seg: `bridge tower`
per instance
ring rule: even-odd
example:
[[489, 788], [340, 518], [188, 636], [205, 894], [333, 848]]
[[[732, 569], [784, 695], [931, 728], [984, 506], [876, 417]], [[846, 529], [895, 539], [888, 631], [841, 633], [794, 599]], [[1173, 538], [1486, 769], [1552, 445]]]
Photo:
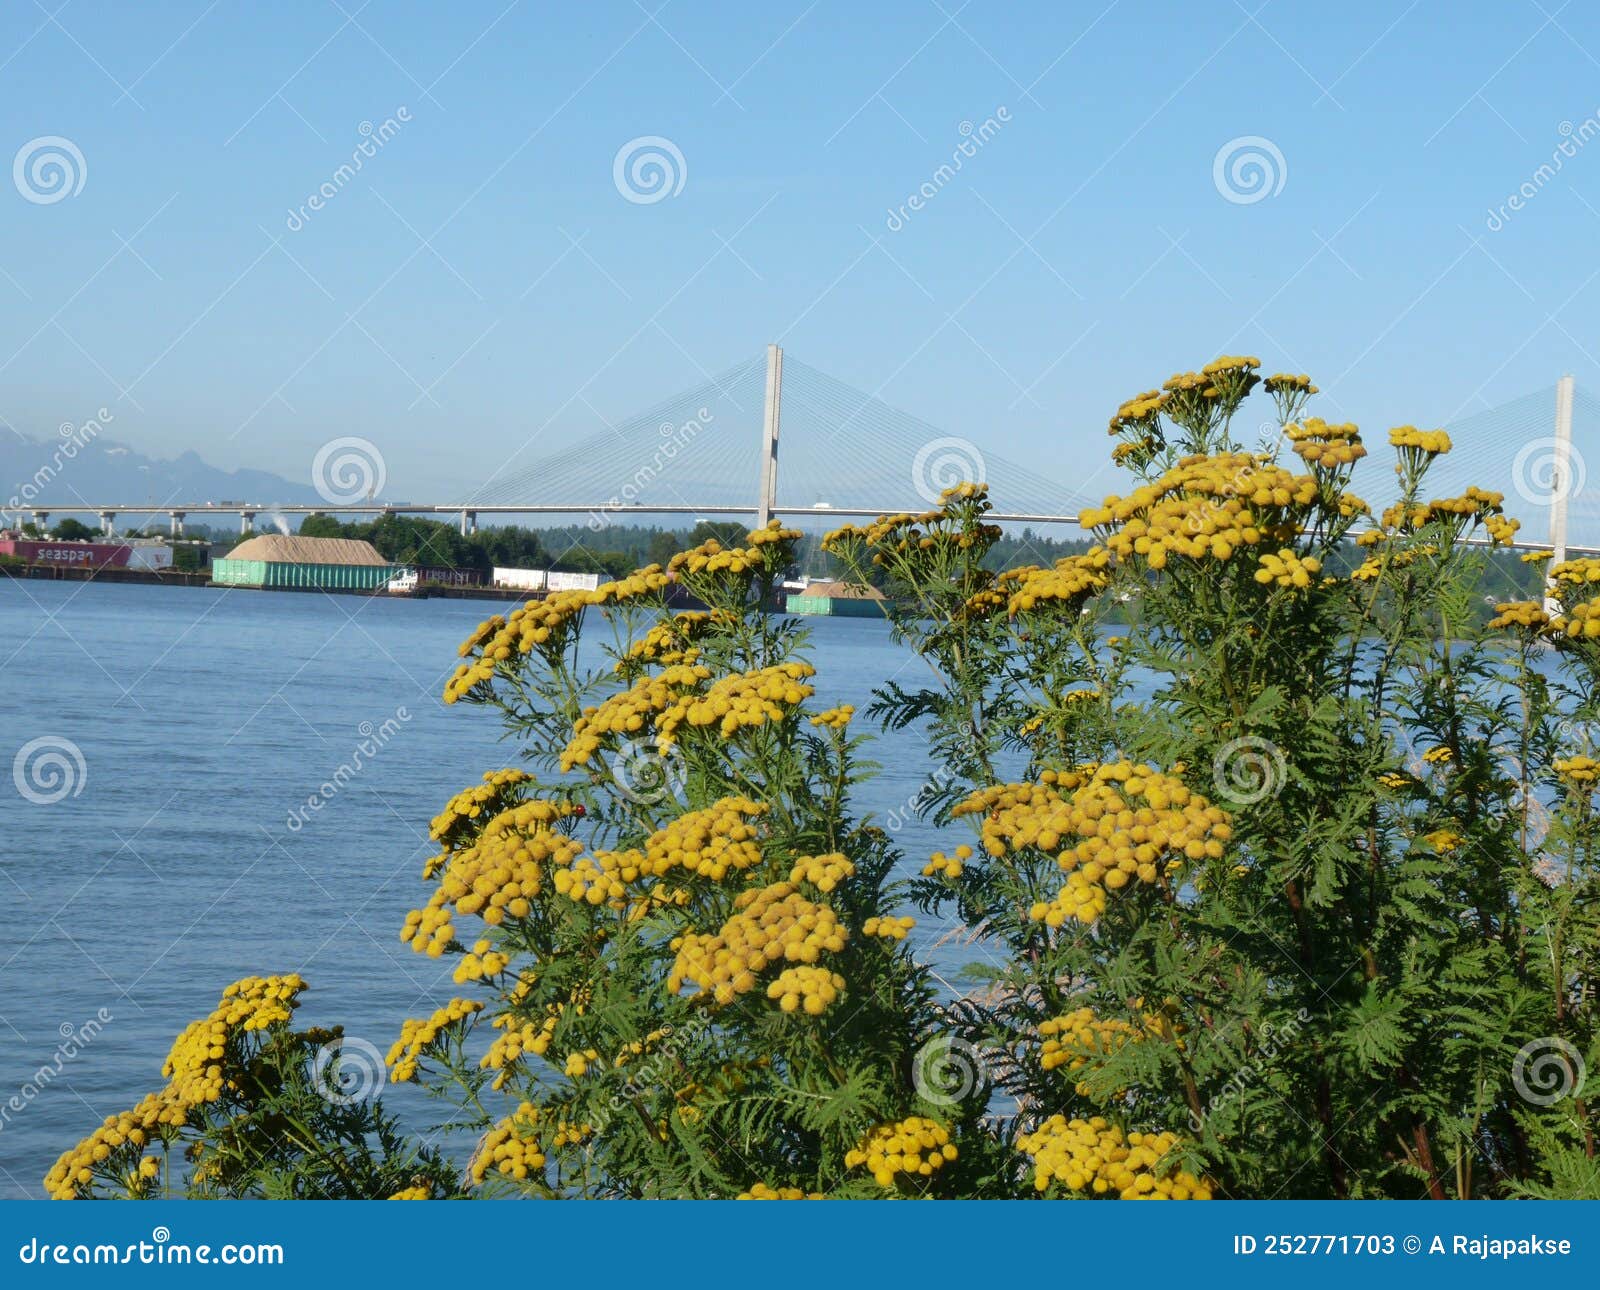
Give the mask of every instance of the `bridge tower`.
[[[1556, 408], [1551, 481], [1550, 541], [1553, 553], [1550, 568], [1564, 561], [1567, 555], [1568, 527], [1568, 503], [1573, 481], [1571, 465], [1572, 443], [1572, 417], [1574, 397], [1574, 379], [1570, 374], [1561, 376], [1556, 387]], [[1546, 612], [1554, 615], [1560, 612], [1552, 594], [1547, 590]]]
[[783, 351], [777, 344], [769, 344], [767, 351], [767, 363], [761, 459], [761, 469], [756, 527], [761, 529], [769, 522], [776, 505], [777, 456], [781, 410]]

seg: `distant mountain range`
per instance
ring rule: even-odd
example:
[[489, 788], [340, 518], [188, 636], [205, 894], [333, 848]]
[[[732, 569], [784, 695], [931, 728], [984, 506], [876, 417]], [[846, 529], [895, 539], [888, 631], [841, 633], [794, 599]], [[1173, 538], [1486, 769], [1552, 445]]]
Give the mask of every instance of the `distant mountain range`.
[[[69, 441], [0, 434], [0, 511], [25, 510], [31, 505], [51, 511], [54, 517], [83, 513], [85, 503], [92, 506], [186, 504], [230, 501], [255, 503], [266, 509], [275, 504], [317, 504], [321, 499], [310, 483], [296, 483], [270, 472], [257, 470], [225, 471], [209, 465], [193, 450], [171, 460], [150, 458], [119, 442], [100, 437], [84, 440], [80, 435], [69, 455]], [[191, 521], [204, 523], [202, 513], [191, 512]]]

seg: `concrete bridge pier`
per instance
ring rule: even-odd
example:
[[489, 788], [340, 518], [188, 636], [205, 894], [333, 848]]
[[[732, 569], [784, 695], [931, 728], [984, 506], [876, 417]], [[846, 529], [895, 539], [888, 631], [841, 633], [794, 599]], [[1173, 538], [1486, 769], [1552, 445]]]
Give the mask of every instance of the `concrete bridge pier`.
[[240, 532], [241, 536], [249, 534], [253, 532], [253, 523], [257, 512], [247, 511], [240, 512]]
[[113, 536], [115, 532], [115, 523], [116, 513], [112, 511], [101, 511], [99, 515], [104, 536], [109, 537]]
[[460, 524], [460, 531], [463, 537], [476, 534], [477, 530], [478, 515], [476, 511], [462, 509]]
[[185, 512], [175, 510], [169, 512], [171, 537], [176, 538], [183, 536]]
[[42, 510], [34, 510], [32, 513], [32, 521], [41, 532], [45, 531], [48, 521], [50, 512]]

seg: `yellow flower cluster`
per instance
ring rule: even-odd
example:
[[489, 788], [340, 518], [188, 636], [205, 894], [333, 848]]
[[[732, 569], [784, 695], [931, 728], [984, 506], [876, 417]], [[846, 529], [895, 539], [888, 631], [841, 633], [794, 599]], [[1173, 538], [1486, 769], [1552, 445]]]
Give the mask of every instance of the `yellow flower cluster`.
[[461, 959], [452, 975], [455, 984], [465, 984], [494, 977], [506, 969], [510, 960], [504, 952], [494, 949], [488, 939], [481, 937]]
[[664, 622], [652, 626], [641, 639], [632, 644], [625, 658], [615, 665], [615, 671], [626, 672], [633, 666], [646, 663], [665, 665], [694, 663], [699, 655], [693, 644], [732, 620], [722, 611], [683, 611], [674, 614]]
[[1293, 447], [1293, 451], [1310, 465], [1326, 470], [1336, 470], [1350, 465], [1367, 455], [1357, 427], [1353, 424], [1328, 424], [1320, 418], [1311, 417], [1299, 423], [1291, 423], [1285, 429], [1285, 433]]
[[391, 1081], [395, 1083], [409, 1082], [416, 1076], [419, 1061], [427, 1048], [435, 1042], [449, 1027], [482, 1010], [484, 1006], [481, 1002], [457, 998], [452, 1000], [425, 1019], [406, 1019], [402, 1023], [400, 1036], [385, 1056], [385, 1065], [391, 1068]]
[[723, 738], [730, 738], [743, 728], [757, 727], [768, 722], [780, 722], [814, 692], [814, 687], [802, 682], [816, 672], [809, 663], [793, 661], [719, 678], [702, 694], [685, 695], [661, 713], [657, 723], [658, 739], [664, 747], [674, 742], [681, 725], [702, 728], [716, 726]]
[[1497, 630], [1514, 627], [1537, 633], [1547, 627], [1551, 620], [1542, 603], [1537, 601], [1499, 603], [1495, 605], [1496, 614], [1489, 622], [1489, 628]]
[[[1553, 566], [1549, 571], [1548, 577], [1556, 583], [1571, 586], [1582, 586], [1600, 581], [1600, 559], [1590, 558], [1578, 558], [1564, 561]], [[1553, 558], [1553, 553], [1540, 552], [1535, 554], [1545, 559]]]
[[824, 1194], [819, 1192], [808, 1193], [797, 1187], [786, 1187], [774, 1188], [764, 1183], [756, 1182], [749, 1190], [738, 1195], [738, 1200], [824, 1200]]
[[429, 1200], [432, 1194], [430, 1186], [413, 1186], [405, 1188], [389, 1197], [388, 1200]]
[[762, 565], [761, 553], [756, 549], [726, 548], [714, 537], [691, 549], [674, 555], [669, 562], [668, 569], [670, 573], [692, 575], [725, 573], [738, 576], [750, 574]]
[[450, 910], [460, 915], [481, 917], [486, 924], [497, 925], [507, 916], [526, 918], [543, 888], [546, 871], [566, 867], [581, 848], [581, 843], [550, 826], [576, 811], [570, 804], [539, 801], [521, 804], [494, 817], [473, 845], [451, 856], [438, 875], [438, 885], [425, 907], [408, 913], [400, 938], [415, 950], [439, 958], [455, 936]]
[[893, 917], [889, 916], [874, 916], [865, 920], [862, 927], [863, 935], [898, 941], [904, 940], [916, 921], [912, 916]]
[[628, 737], [644, 732], [655, 718], [678, 703], [686, 693], [696, 690], [712, 676], [711, 670], [703, 665], [686, 663], [668, 666], [659, 673], [641, 677], [627, 690], [610, 696], [597, 706], [586, 707], [574, 725], [572, 737], [562, 751], [559, 763], [563, 772], [588, 764], [599, 751], [604, 738], [614, 735]]
[[[954, 809], [954, 815], [983, 814], [982, 835], [986, 851], [998, 858], [1013, 850], [1031, 847], [1055, 856], [1068, 879], [1053, 901], [1035, 903], [1029, 917], [1059, 928], [1068, 918], [1092, 924], [1106, 908], [1107, 890], [1118, 890], [1134, 880], [1151, 885], [1161, 880], [1169, 863], [1220, 858], [1232, 834], [1230, 816], [1175, 778], [1146, 766], [1123, 761], [1063, 774], [1046, 771], [1040, 784], [1007, 784], [977, 791]], [[1072, 791], [1064, 798], [1057, 786]]]
[[1588, 756], [1579, 754], [1567, 759], [1557, 759], [1552, 762], [1553, 768], [1559, 776], [1574, 785], [1587, 788], [1594, 785], [1600, 778], [1600, 763]]
[[516, 1112], [495, 1124], [484, 1137], [470, 1163], [469, 1174], [473, 1185], [481, 1185], [492, 1170], [519, 1182], [536, 1173], [541, 1175], [547, 1159], [536, 1133], [536, 1128], [541, 1117], [539, 1109], [527, 1102], [522, 1102]]
[[803, 856], [798, 858], [790, 873], [789, 881], [795, 884], [808, 883], [824, 893], [831, 892], [842, 880], [855, 872], [855, 865], [843, 853], [830, 853], [819, 856]]
[[811, 718], [809, 724], [814, 727], [841, 730], [845, 728], [853, 717], [855, 710], [853, 705], [845, 704], [826, 710]]
[[1280, 392], [1291, 392], [1307, 396], [1319, 393], [1318, 389], [1306, 374], [1293, 374], [1279, 373], [1267, 377], [1263, 383], [1263, 388], [1270, 394], [1276, 394]]
[[46, 1193], [53, 1199], [76, 1199], [93, 1179], [95, 1167], [106, 1163], [115, 1152], [129, 1145], [141, 1146], [160, 1134], [164, 1127], [180, 1127], [186, 1123], [190, 1107], [175, 1096], [169, 1088], [160, 1092], [148, 1094], [131, 1110], [108, 1116], [94, 1132], [60, 1157], [43, 1180]]
[[937, 1121], [927, 1117], [913, 1115], [902, 1120], [877, 1126], [870, 1130], [860, 1144], [845, 1155], [845, 1164], [849, 1169], [865, 1165], [880, 1185], [888, 1190], [894, 1187], [898, 1176], [927, 1179], [958, 1157], [957, 1147], [951, 1142], [949, 1130]]
[[736, 911], [715, 935], [691, 934], [674, 943], [678, 951], [667, 986], [676, 995], [686, 980], [711, 993], [717, 1004], [724, 1005], [757, 987], [757, 974], [778, 962], [814, 964], [823, 953], [843, 950], [848, 935], [831, 909], [805, 900], [791, 883], [782, 883], [743, 892], [733, 902]]
[[923, 876], [940, 876], [952, 880], [959, 879], [962, 875], [964, 862], [972, 857], [974, 849], [963, 843], [948, 857], [941, 851], [934, 852], [922, 871]]
[[1032, 1132], [1018, 1136], [1017, 1147], [1035, 1160], [1035, 1188], [1043, 1193], [1056, 1181], [1071, 1192], [1125, 1199], [1212, 1199], [1211, 1184], [1181, 1169], [1162, 1175], [1158, 1167], [1179, 1141], [1172, 1132], [1127, 1134], [1101, 1117], [1070, 1120], [1057, 1113]]
[[800, 530], [784, 528], [779, 520], [773, 519], [763, 528], [749, 531], [746, 538], [752, 548], [759, 548], [763, 546], [797, 542], [804, 536]]
[[604, 583], [591, 592], [587, 593], [587, 603], [597, 606], [620, 604], [635, 600], [658, 595], [671, 583], [659, 564], [650, 564], [633, 572], [625, 578]]
[[463, 658], [476, 654], [469, 663], [458, 666], [444, 688], [443, 699], [451, 705], [493, 679], [497, 666], [537, 650], [547, 657], [556, 657], [565, 649], [587, 606], [592, 603], [593, 593], [586, 591], [554, 592], [542, 600], [531, 600], [504, 619], [497, 615], [484, 623], [461, 645], [459, 652]]
[[1600, 597], [1569, 607], [1565, 614], [1551, 622], [1551, 631], [1574, 639], [1592, 639], [1600, 637]]
[[550, 1048], [558, 1022], [565, 1009], [565, 1004], [547, 1005], [545, 1017], [538, 1023], [503, 1012], [493, 1017], [491, 1025], [500, 1031], [480, 1061], [480, 1069], [497, 1072], [490, 1086], [498, 1092], [514, 1074], [524, 1052], [543, 1057]]
[[[128, 1146], [142, 1147], [165, 1128], [183, 1127], [192, 1109], [218, 1100], [234, 1084], [226, 1068], [229, 1045], [243, 1035], [289, 1021], [307, 984], [298, 974], [246, 977], [226, 987], [216, 1008], [208, 1016], [191, 1023], [176, 1039], [161, 1069], [169, 1081], [165, 1089], [146, 1095], [133, 1109], [106, 1117], [94, 1132], [59, 1158], [44, 1179], [45, 1190], [54, 1199], [74, 1199], [93, 1179], [94, 1169]], [[151, 1177], [140, 1164], [140, 1177]]]
[[446, 804], [442, 812], [431, 821], [429, 838], [443, 843], [448, 850], [458, 843], [462, 834], [470, 831], [472, 824], [487, 811], [504, 806], [507, 797], [516, 787], [533, 781], [533, 776], [521, 770], [509, 768], [485, 773], [481, 784], [473, 786], [454, 795]]
[[785, 968], [767, 987], [767, 997], [778, 1002], [782, 1012], [793, 1012], [802, 1008], [809, 1015], [821, 1015], [844, 990], [847, 983], [842, 975], [814, 965], [802, 964]]
[[1426, 834], [1423, 839], [1435, 850], [1442, 854], [1448, 854], [1457, 850], [1463, 845], [1464, 840], [1460, 834], [1450, 829], [1439, 829]]
[[1160, 390], [1150, 390], [1137, 395], [1121, 404], [1111, 419], [1108, 432], [1112, 437], [1131, 430], [1146, 431], [1153, 428], [1155, 421], [1166, 405], [1166, 397]]
[[1229, 453], [1212, 456], [1188, 456], [1151, 483], [1142, 486], [1125, 498], [1109, 497], [1103, 506], [1082, 511], [1079, 524], [1100, 534], [1111, 553], [1121, 558], [1143, 556], [1154, 569], [1164, 568], [1171, 553], [1192, 559], [1228, 559], [1240, 547], [1257, 545], [1268, 539], [1288, 543], [1298, 531], [1305, 512], [1318, 501], [1319, 487], [1314, 477], [1294, 475], [1261, 457], [1245, 453]]
[[1311, 587], [1321, 569], [1321, 562], [1314, 556], [1301, 557], [1292, 549], [1285, 547], [1275, 553], [1264, 553], [1258, 556], [1259, 567], [1253, 577], [1258, 583], [1286, 588], [1306, 589]]
[[1007, 603], [1007, 612], [1012, 616], [1041, 609], [1063, 609], [1074, 613], [1091, 597], [1109, 586], [1110, 552], [1103, 547], [1095, 546], [1084, 554], [1065, 557], [1049, 569], [1033, 569], [1018, 581]]
[[[1138, 1039], [1141, 1033], [1128, 1022], [1112, 1018], [1100, 1019], [1092, 1007], [1085, 1006], [1039, 1024], [1039, 1033], [1044, 1039], [1040, 1055], [1041, 1067], [1048, 1072], [1065, 1066], [1069, 1072], [1082, 1069], [1095, 1059], [1113, 1055], [1127, 1042]], [[1086, 1085], [1079, 1083], [1076, 1090], [1081, 1094], [1087, 1093]]]
[[1436, 456], [1450, 452], [1453, 444], [1445, 430], [1423, 431], [1411, 425], [1390, 429], [1388, 438], [1391, 445], [1402, 450], [1408, 450], [1428, 456]]
[[720, 882], [730, 870], [741, 872], [758, 865], [762, 857], [755, 821], [768, 812], [769, 806], [741, 796], [726, 796], [704, 808], [686, 812], [662, 827], [646, 841], [643, 872], [660, 878], [680, 869]]

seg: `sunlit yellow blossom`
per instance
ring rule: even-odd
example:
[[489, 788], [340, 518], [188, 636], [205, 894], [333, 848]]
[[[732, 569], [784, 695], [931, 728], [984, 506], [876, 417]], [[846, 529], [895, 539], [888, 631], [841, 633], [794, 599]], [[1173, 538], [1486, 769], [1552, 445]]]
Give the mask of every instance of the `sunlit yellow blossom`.
[[882, 1188], [892, 1189], [901, 1176], [914, 1183], [928, 1179], [958, 1157], [958, 1151], [947, 1128], [932, 1118], [914, 1115], [899, 1121], [880, 1125], [872, 1129], [856, 1147], [846, 1153], [845, 1164], [849, 1169], [865, 1165]]
[[1070, 1120], [1057, 1113], [1032, 1132], [1018, 1136], [1017, 1147], [1034, 1159], [1034, 1187], [1043, 1193], [1056, 1184], [1071, 1192], [1098, 1197], [1128, 1199], [1211, 1199], [1212, 1184], [1181, 1169], [1163, 1170], [1163, 1162], [1179, 1143], [1173, 1133], [1127, 1133], [1100, 1117]]

